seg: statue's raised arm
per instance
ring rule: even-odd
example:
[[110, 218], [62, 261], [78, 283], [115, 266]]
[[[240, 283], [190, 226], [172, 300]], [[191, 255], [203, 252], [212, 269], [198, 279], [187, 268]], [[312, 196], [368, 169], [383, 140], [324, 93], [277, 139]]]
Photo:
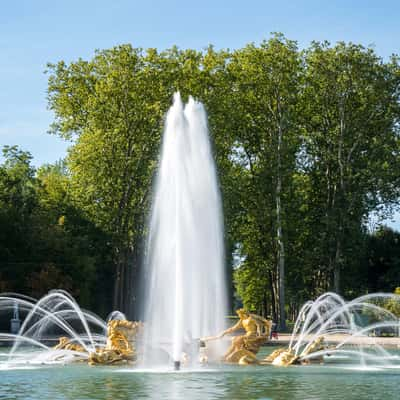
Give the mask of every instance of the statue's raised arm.
[[206, 337], [201, 339], [201, 340], [206, 341], [219, 339], [233, 332], [242, 328], [243, 328], [242, 322], [240, 319], [236, 324], [229, 328], [225, 330], [219, 334], [215, 336]]

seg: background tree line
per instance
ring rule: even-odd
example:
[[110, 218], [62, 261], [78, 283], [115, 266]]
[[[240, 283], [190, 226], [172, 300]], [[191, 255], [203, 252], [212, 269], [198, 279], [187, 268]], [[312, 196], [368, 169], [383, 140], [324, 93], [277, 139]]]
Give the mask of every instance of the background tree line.
[[334, 290], [350, 297], [369, 291], [393, 291], [400, 283], [399, 234], [384, 227], [370, 234], [367, 228], [370, 213], [385, 217], [398, 202], [400, 171], [399, 155], [400, 79], [399, 59], [394, 56], [387, 62], [379, 58], [372, 49], [350, 43], [313, 43], [306, 50], [299, 50], [295, 42], [277, 33], [269, 40], [232, 51], [217, 51], [211, 46], [203, 51], [172, 49], [159, 52], [155, 49], [144, 50], [126, 45], [96, 52], [92, 59], [49, 64], [48, 104], [56, 117], [50, 131], [72, 142], [65, 161], [34, 170], [30, 163], [30, 154], [13, 147], [4, 147], [5, 160], [0, 169], [0, 216], [1, 220], [0, 267], [2, 290], [17, 290], [34, 294], [61, 285], [76, 294], [80, 302], [101, 312], [117, 307], [134, 317], [137, 303], [138, 286], [146, 232], [146, 223], [164, 118], [174, 92], [178, 89], [185, 99], [190, 93], [206, 105], [223, 195], [226, 233], [227, 266], [235, 295], [247, 308], [265, 315], [270, 314], [284, 326], [287, 316], [292, 319], [303, 302], [327, 290]]

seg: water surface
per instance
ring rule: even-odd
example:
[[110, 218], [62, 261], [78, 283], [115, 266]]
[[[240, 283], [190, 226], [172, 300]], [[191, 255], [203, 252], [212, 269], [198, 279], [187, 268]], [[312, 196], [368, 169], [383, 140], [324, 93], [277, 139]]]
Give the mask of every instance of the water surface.
[[0, 399], [75, 399], [107, 399], [111, 400], [130, 399], [284, 399], [398, 399], [400, 386], [400, 370], [393, 368], [372, 367], [362, 370], [353, 366], [342, 366], [334, 365], [278, 368], [266, 366], [262, 367], [250, 366], [246, 367], [232, 366], [201, 368], [190, 371], [175, 372], [167, 370], [158, 371], [134, 370], [118, 367], [90, 367], [76, 364], [64, 366], [26, 366], [21, 369], [0, 369]]

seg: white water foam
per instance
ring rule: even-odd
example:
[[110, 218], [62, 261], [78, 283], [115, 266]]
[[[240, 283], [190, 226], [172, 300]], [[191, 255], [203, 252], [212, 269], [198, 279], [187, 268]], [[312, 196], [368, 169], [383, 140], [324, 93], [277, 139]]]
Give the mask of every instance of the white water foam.
[[[144, 311], [146, 327], [146, 347], [167, 353], [170, 359], [181, 362], [183, 353], [191, 355], [195, 352], [195, 340], [203, 336], [213, 335], [224, 329], [224, 316], [226, 312], [226, 289], [222, 213], [219, 187], [209, 138], [206, 113], [202, 104], [190, 98], [185, 108], [178, 92], [174, 97], [174, 102], [167, 115], [157, 178], [154, 193], [145, 268], [146, 278], [144, 304]], [[158, 364], [165, 363], [166, 358], [156, 356], [147, 362]]]

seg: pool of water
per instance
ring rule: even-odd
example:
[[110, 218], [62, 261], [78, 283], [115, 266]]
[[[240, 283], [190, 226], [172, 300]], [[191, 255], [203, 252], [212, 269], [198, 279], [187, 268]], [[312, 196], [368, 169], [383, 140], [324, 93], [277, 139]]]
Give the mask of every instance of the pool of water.
[[283, 368], [268, 366], [229, 366], [205, 367], [177, 372], [168, 369], [155, 371], [116, 367], [92, 367], [82, 364], [77, 364], [62, 366], [39, 366], [27, 365], [11, 368], [0, 367], [0, 399], [53, 399], [107, 399], [111, 400], [126, 399], [285, 399], [398, 399], [400, 388], [400, 368], [385, 368], [381, 366], [359, 367], [354, 365], [341, 363], [337, 362], [324, 365], [294, 366]]

